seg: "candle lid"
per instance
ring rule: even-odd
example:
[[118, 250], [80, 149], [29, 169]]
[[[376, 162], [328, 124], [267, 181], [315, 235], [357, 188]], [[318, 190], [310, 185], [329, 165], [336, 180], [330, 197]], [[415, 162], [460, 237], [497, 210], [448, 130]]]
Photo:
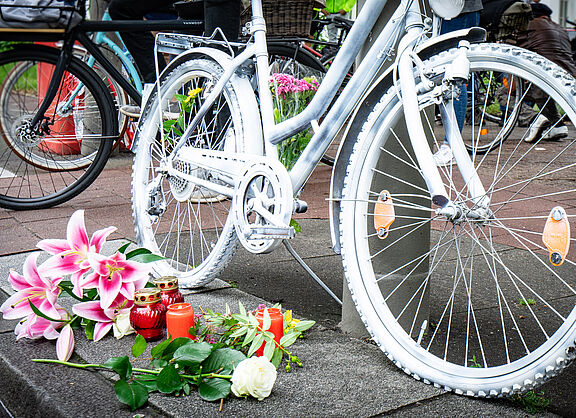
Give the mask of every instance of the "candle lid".
[[158, 287], [161, 290], [173, 290], [178, 289], [178, 280], [176, 276], [164, 276], [153, 280], [154, 285]]
[[143, 305], [156, 303], [161, 301], [161, 294], [160, 289], [156, 288], [144, 288], [139, 290], [134, 293], [134, 301], [136, 305]]

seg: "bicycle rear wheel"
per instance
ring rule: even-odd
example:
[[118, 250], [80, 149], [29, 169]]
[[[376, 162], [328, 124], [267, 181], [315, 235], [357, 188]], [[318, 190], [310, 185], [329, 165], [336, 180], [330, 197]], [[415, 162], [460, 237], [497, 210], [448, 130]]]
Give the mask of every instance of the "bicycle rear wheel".
[[[472, 72], [489, 72], [512, 75], [527, 93], [511, 107], [512, 112], [539, 89], [549, 95], [559, 109], [558, 118], [536, 136], [534, 144], [523, 141], [535, 126], [516, 127], [499, 149], [479, 157], [473, 150], [472, 161], [490, 200], [490, 213], [479, 214], [467, 186], [455, 165], [440, 170], [449, 197], [461, 211], [462, 216], [452, 222], [436, 213], [407, 135], [402, 105], [393, 87], [374, 107], [363, 126], [353, 133], [359, 135], [347, 169], [340, 217], [341, 243], [346, 279], [361, 318], [375, 341], [396, 365], [419, 380], [469, 396], [500, 397], [531, 390], [560, 371], [576, 357], [576, 250], [568, 225], [575, 220], [576, 180], [573, 157], [576, 146], [576, 81], [558, 67], [541, 57], [522, 49], [486, 44], [472, 46], [468, 54]], [[429, 140], [437, 144], [444, 139], [443, 127], [435, 123], [434, 100], [422, 96], [420, 104], [420, 117]], [[438, 86], [449, 62], [456, 56], [456, 49], [433, 57], [425, 63], [429, 76]], [[565, 132], [569, 137], [562, 142], [549, 140], [552, 132]], [[483, 117], [489, 111], [485, 103], [470, 103], [479, 108]], [[555, 230], [553, 239], [562, 239], [561, 245], [550, 238], [550, 228], [560, 226], [564, 228]], [[464, 131], [463, 135], [469, 140], [473, 132]], [[551, 214], [566, 223], [550, 219]]]
[[25, 45], [0, 54], [0, 77], [2, 84], [0, 91], [0, 132], [4, 141], [0, 148], [0, 206], [12, 209], [34, 209], [45, 208], [60, 204], [72, 198], [89, 186], [103, 169], [110, 153], [117, 128], [112, 100], [108, 91], [93, 71], [75, 58], [71, 62], [63, 77], [59, 92], [44, 117], [42, 132], [37, 135], [29, 125], [43, 99], [45, 91], [53, 73], [58, 56], [58, 50], [34, 45]]
[[[211, 281], [229, 262], [237, 247], [237, 239], [233, 224], [232, 199], [212, 191], [185, 177], [189, 175], [210, 182], [223, 184], [227, 177], [177, 158], [172, 161], [168, 158], [174, 146], [197, 111], [210, 94], [223, 70], [218, 64], [208, 59], [188, 59], [184, 57], [172, 63], [162, 74], [160, 98], [156, 87], [154, 88], [141, 117], [136, 137], [137, 148], [133, 167], [132, 204], [137, 237], [140, 245], [167, 258], [153, 264], [154, 276], [177, 276], [182, 287], [199, 287]], [[184, 148], [208, 149], [232, 153], [256, 151], [246, 146], [248, 131], [253, 132], [254, 126], [247, 114], [250, 105], [255, 105], [246, 94], [252, 94], [252, 86], [244, 78], [245, 85], [240, 82], [229, 82], [200, 123], [193, 130]], [[176, 170], [168, 176], [168, 164]], [[246, 88], [242, 101], [241, 86]]]

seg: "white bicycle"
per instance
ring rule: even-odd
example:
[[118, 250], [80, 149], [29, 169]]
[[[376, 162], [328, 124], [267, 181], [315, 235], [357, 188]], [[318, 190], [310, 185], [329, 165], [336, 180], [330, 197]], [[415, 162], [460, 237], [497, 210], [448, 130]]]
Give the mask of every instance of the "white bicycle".
[[[144, 109], [139, 128], [133, 174], [133, 211], [139, 243], [168, 258], [154, 266], [157, 275], [178, 275], [182, 287], [202, 286], [217, 276], [233, 256], [238, 242], [254, 254], [271, 251], [295, 233], [289, 225], [292, 214], [306, 207], [296, 198], [338, 131], [349, 121], [332, 174], [331, 223], [334, 249], [342, 254], [347, 282], [360, 315], [375, 342], [398, 367], [421, 381], [471, 396], [498, 397], [528, 391], [560, 371], [576, 357], [576, 275], [570, 225], [576, 211], [576, 174], [574, 156], [576, 110], [576, 80], [548, 60], [517, 47], [477, 43], [485, 36], [479, 27], [436, 37], [437, 17], [425, 18], [417, 1], [403, 0], [358, 66], [337, 100], [331, 105], [336, 91], [385, 6], [386, 0], [367, 0], [347, 38], [309, 106], [296, 117], [275, 125], [261, 1], [252, 1], [251, 39], [244, 50], [234, 57], [217, 49], [201, 47], [183, 53], [164, 70]], [[466, 152], [465, 144], [477, 144], [488, 129], [510, 130], [505, 117], [501, 127], [485, 127], [484, 116], [494, 105], [513, 120], [524, 102], [537, 113], [553, 105], [559, 114], [545, 126], [516, 126], [503, 145], [484, 155]], [[311, 125], [316, 129], [309, 145], [289, 172], [278, 162], [276, 144]], [[510, 80], [497, 103], [475, 96], [474, 74], [481, 74], [483, 85]], [[466, 84], [475, 120], [459, 129], [453, 104]], [[450, 144], [456, 164], [438, 169], [432, 152], [446, 139]], [[431, 1], [432, 9], [445, 18], [459, 14], [459, 2]], [[569, 136], [562, 141], [545, 141], [560, 124]], [[550, 96], [547, 104], [535, 106], [536, 91]], [[395, 63], [382, 75], [377, 75], [396, 50]], [[524, 141], [530, 131], [539, 128], [534, 143]]]

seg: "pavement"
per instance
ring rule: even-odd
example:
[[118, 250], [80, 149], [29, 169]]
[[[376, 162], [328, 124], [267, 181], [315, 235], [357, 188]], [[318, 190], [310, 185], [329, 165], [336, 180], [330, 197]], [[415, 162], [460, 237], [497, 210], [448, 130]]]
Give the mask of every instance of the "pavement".
[[[186, 299], [194, 305], [222, 311], [227, 304], [233, 308], [241, 301], [247, 307], [255, 307], [260, 303], [281, 302], [284, 308], [293, 309], [296, 317], [317, 320], [317, 325], [291, 347], [303, 362], [304, 368], [294, 368], [289, 374], [280, 369], [271, 397], [261, 401], [228, 397], [219, 412], [220, 403], [203, 402], [195, 391], [188, 397], [172, 397], [152, 393], [147, 406], [134, 413], [115, 399], [111, 374], [33, 363], [31, 358], [55, 358], [55, 342], [45, 340], [16, 340], [13, 331], [16, 321], [0, 320], [0, 382], [0, 416], [29, 417], [103, 417], [164, 416], [296, 417], [305, 416], [362, 417], [386, 415], [401, 416], [496, 416], [519, 417], [532, 415], [520, 403], [507, 400], [487, 400], [464, 397], [429, 386], [408, 376], [394, 366], [379, 349], [366, 338], [353, 338], [340, 330], [341, 307], [307, 275], [283, 247], [271, 254], [256, 256], [240, 251], [221, 277], [202, 289], [185, 292]], [[84, 209], [88, 233], [113, 224], [119, 229], [109, 238], [111, 249], [134, 237], [130, 205], [130, 184], [131, 158], [129, 154], [116, 154], [110, 161], [106, 169], [92, 186], [73, 200], [55, 208], [33, 211], [0, 211], [0, 303], [11, 293], [7, 278], [10, 267], [19, 270], [28, 254], [36, 250], [36, 243], [43, 238], [64, 238], [68, 218], [76, 209]], [[292, 242], [294, 248], [337, 295], [341, 298], [343, 277], [340, 257], [331, 251], [327, 202], [330, 167], [318, 166], [301, 198], [309, 203], [310, 210], [298, 218], [303, 230]], [[539, 388], [550, 402], [546, 410], [535, 416], [576, 416], [576, 367], [570, 365], [564, 373]], [[117, 340], [110, 335], [97, 343], [87, 341], [82, 335], [76, 335], [74, 362], [101, 363], [114, 356], [129, 355], [134, 335]]]

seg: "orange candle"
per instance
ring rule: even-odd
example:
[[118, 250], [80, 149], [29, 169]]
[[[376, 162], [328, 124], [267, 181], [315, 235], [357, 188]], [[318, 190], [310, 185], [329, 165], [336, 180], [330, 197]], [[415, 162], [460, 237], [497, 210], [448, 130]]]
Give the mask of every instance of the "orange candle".
[[[280, 309], [274, 308], [269, 308], [268, 311], [271, 321], [270, 327], [267, 331], [274, 333], [274, 340], [279, 344], [281, 339], [284, 334], [284, 319]], [[263, 327], [264, 309], [257, 310], [256, 318], [258, 321], [260, 327]], [[262, 356], [264, 351], [265, 344], [264, 342], [256, 352], [257, 356]]]
[[167, 332], [172, 339], [180, 337], [186, 337], [191, 339], [195, 338], [188, 332], [190, 328], [194, 326], [194, 311], [190, 303], [176, 303], [168, 306], [166, 316]]

